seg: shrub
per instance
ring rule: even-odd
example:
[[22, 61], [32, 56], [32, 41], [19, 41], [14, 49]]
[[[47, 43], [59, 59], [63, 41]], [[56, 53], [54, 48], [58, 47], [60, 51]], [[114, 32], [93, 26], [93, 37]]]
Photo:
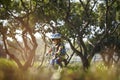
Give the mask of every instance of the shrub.
[[0, 58], [0, 80], [20, 80], [21, 77], [19, 72], [20, 72], [16, 65], [13, 61], [6, 59]]

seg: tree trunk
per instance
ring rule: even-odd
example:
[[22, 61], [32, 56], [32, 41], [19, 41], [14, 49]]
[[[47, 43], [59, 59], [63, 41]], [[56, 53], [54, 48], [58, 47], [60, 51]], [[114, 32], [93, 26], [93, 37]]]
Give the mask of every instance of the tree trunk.
[[19, 68], [22, 68], [22, 65], [19, 59], [12, 54], [9, 53], [11, 52], [9, 52], [7, 47], [5, 35], [3, 34], [2, 33], [3, 37], [3, 42], [5, 47], [6, 55], [7, 53], [10, 57], [12, 59], [16, 62]]
[[83, 57], [85, 56], [81, 57], [83, 68], [86, 72], [90, 66], [90, 64], [89, 60], [85, 57]]
[[35, 47], [34, 48], [29, 54], [30, 54], [28, 58], [23, 67], [23, 70], [27, 70], [32, 64], [33, 60], [35, 56], [35, 53], [37, 46]]

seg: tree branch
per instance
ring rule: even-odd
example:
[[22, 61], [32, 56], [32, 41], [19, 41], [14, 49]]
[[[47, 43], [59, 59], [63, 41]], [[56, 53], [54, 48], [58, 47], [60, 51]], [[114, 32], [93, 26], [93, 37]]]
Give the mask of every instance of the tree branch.
[[82, 53], [75, 48], [70, 40], [71, 39], [66, 38], [68, 37], [63, 36], [64, 39], [68, 41], [70, 45], [72, 50], [78, 55], [81, 57], [83, 57]]

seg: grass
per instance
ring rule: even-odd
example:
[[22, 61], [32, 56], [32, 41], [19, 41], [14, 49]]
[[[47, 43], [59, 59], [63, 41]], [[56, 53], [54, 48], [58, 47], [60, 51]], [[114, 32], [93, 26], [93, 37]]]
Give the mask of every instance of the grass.
[[53, 79], [53, 74], [55, 78], [56, 77], [58, 76], [59, 79], [57, 80], [120, 80], [120, 71], [119, 66], [114, 65], [108, 68], [109, 67], [105, 66], [102, 62], [92, 64], [89, 70], [86, 72], [83, 71], [81, 65], [75, 64], [69, 64], [68, 67], [63, 69], [60, 73], [55, 73], [58, 71], [50, 71], [48, 68], [44, 67], [39, 70], [36, 69], [32, 67], [30, 68], [26, 71], [21, 71], [13, 61], [5, 59], [0, 59], [0, 80], [51, 80], [52, 77]]

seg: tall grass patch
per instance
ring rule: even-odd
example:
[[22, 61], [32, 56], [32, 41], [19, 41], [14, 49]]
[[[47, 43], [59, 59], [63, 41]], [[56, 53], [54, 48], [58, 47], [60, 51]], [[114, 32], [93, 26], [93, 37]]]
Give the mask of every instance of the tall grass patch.
[[6, 59], [0, 58], [0, 80], [20, 80], [21, 78], [22, 73], [20, 73], [20, 70], [19, 70], [14, 62], [10, 60]]

